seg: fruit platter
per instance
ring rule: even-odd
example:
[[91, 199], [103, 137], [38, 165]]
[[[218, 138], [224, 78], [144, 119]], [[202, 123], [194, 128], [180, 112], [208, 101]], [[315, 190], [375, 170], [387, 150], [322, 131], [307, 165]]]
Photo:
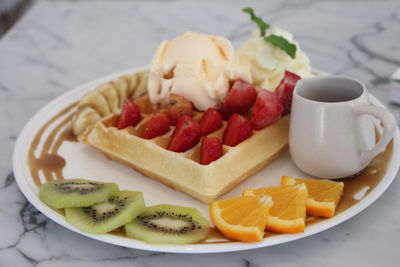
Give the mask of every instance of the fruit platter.
[[[374, 202], [392, 182], [400, 164], [397, 132], [385, 151], [377, 156], [362, 172], [351, 178], [337, 180], [317, 179], [304, 173], [294, 165], [287, 150], [292, 96], [297, 81], [323, 74], [312, 70], [309, 59], [289, 32], [266, 23], [249, 8], [242, 9], [257, 26], [251, 37], [235, 50], [229, 40], [223, 37], [192, 32], [184, 33], [172, 40], [161, 42], [149, 66], [115, 73], [80, 86], [55, 99], [36, 114], [25, 127], [18, 138], [13, 157], [13, 168], [19, 188], [34, 206], [52, 220], [69, 229], [94, 239], [126, 247], [156, 251], [192, 253], [235, 251], [269, 246], [291, 241], [323, 231], [351, 218]], [[371, 95], [370, 100], [373, 105], [384, 106]]]

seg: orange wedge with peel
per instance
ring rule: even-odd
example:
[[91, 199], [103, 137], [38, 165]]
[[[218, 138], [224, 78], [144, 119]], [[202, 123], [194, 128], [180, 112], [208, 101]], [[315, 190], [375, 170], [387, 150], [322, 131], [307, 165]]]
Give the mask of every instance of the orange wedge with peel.
[[264, 231], [270, 208], [273, 204], [270, 196], [244, 196], [243, 197], [239, 197], [215, 201], [210, 204], [210, 215], [213, 222], [222, 234], [227, 238], [244, 242], [257, 242], [262, 240], [264, 236]]
[[343, 182], [336, 182], [324, 179], [317, 180], [311, 179], [307, 179], [295, 178], [288, 176], [282, 176], [281, 181], [282, 186], [294, 185], [303, 183], [306, 185], [308, 192], [308, 197], [306, 203], [307, 210], [307, 214], [314, 216], [320, 216], [329, 218], [334, 216], [336, 207], [340, 200], [343, 194], [344, 184]]
[[267, 217], [266, 230], [279, 233], [293, 233], [304, 232], [305, 227], [306, 207], [306, 201], [308, 194], [306, 186], [303, 183], [298, 185], [295, 185], [279, 187], [268, 187], [244, 190], [243, 193], [244, 196], [269, 196], [272, 198], [273, 204], [269, 212], [271, 214]]

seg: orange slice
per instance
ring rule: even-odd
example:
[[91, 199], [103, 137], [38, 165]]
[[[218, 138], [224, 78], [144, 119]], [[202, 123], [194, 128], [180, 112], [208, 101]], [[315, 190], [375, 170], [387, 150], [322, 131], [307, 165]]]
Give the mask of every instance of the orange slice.
[[295, 178], [287, 176], [282, 176], [281, 183], [282, 186], [293, 185], [303, 183], [306, 185], [308, 192], [309, 196], [306, 202], [307, 210], [307, 214], [314, 216], [320, 216], [329, 218], [334, 216], [336, 207], [340, 199], [343, 194], [343, 190], [344, 186], [343, 182], [336, 182], [328, 180], [321, 180], [305, 179]]
[[306, 186], [303, 183], [298, 185], [279, 187], [267, 187], [243, 191], [243, 196], [253, 196], [268, 195], [272, 197], [273, 205], [270, 210], [270, 214], [267, 219], [266, 229], [273, 232], [282, 233], [293, 233], [304, 232], [305, 227], [306, 205], [306, 200], [308, 195]]
[[215, 201], [210, 204], [210, 212], [211, 218], [215, 225], [223, 235], [230, 239], [246, 242], [257, 242], [263, 239], [266, 221], [269, 214], [269, 210], [273, 203], [270, 197], [266, 196], [254, 197], [256, 196], [246, 196]]

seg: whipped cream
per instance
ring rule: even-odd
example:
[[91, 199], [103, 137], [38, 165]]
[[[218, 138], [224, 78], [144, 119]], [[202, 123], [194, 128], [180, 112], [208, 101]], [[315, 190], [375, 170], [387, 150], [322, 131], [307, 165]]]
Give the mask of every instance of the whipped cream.
[[234, 48], [228, 39], [222, 37], [191, 32], [187, 32], [171, 41], [162, 41], [153, 58], [150, 68], [148, 82], [148, 93], [152, 103], [164, 105], [168, 103], [170, 93], [181, 95], [191, 101], [196, 109], [203, 111], [211, 107], [217, 108], [221, 103], [225, 97], [229, 89], [229, 81], [237, 78], [241, 78], [247, 82], [252, 82], [250, 67], [246, 64], [241, 64], [235, 55]]
[[292, 33], [277, 27], [272, 27], [266, 31], [266, 36], [273, 34], [284, 37], [291, 43], [295, 44], [297, 48], [296, 52], [296, 56], [293, 60], [287, 53], [267, 42], [260, 36], [260, 32], [257, 30], [252, 32], [252, 36], [248, 41], [244, 42], [237, 52], [237, 56], [242, 64], [246, 64], [250, 67], [254, 84], [271, 91], [274, 91], [283, 77], [285, 69], [286, 70], [296, 73], [303, 78], [312, 76], [310, 62], [306, 54], [302, 52], [298, 44], [294, 39]]

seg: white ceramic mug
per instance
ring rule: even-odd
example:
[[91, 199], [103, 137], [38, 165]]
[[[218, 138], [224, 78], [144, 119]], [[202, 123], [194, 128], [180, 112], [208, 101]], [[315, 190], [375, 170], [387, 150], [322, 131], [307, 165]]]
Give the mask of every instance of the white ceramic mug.
[[[297, 84], [293, 93], [289, 140], [289, 144], [291, 156], [296, 166], [305, 172], [316, 177], [332, 179], [348, 177], [357, 173], [364, 169], [375, 156], [383, 151], [393, 136], [396, 128], [396, 123], [394, 118], [388, 110], [370, 104], [367, 89], [361, 82], [355, 79], [341, 76], [321, 76], [300, 80]], [[376, 144], [373, 116], [377, 118], [383, 123], [383, 130], [380, 141]]]

